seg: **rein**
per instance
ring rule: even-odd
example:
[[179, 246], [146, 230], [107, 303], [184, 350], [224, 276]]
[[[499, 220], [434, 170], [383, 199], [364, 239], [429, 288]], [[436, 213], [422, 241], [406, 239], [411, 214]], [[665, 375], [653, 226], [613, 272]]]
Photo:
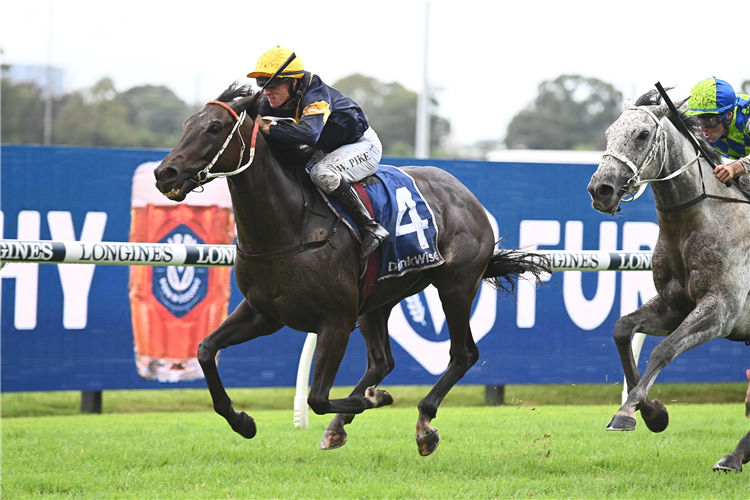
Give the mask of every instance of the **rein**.
[[[245, 142], [240, 131], [238, 136], [242, 144], [237, 168], [231, 172], [213, 173], [209, 172], [226, 148], [232, 138], [244, 121], [247, 115], [246, 110], [239, 115], [227, 104], [219, 101], [210, 101], [206, 104], [215, 104], [223, 107], [232, 114], [236, 121], [234, 127], [213, 159], [202, 171], [197, 174], [199, 186], [212, 178], [233, 176], [242, 172], [250, 166], [254, 158], [256, 140], [259, 127], [258, 121], [254, 123], [251, 141], [250, 157], [246, 165], [241, 165], [245, 147]], [[321, 247], [331, 242], [343, 217], [339, 215], [326, 239], [306, 242], [281, 250], [257, 254], [249, 254], [241, 251], [238, 242], [235, 246], [237, 254], [247, 260], [265, 261], [279, 259]], [[304, 201], [306, 220], [309, 204]], [[301, 185], [301, 181], [297, 175], [298, 180], [304, 200], [304, 190]], [[305, 228], [305, 220], [300, 227]]]
[[[249, 254], [241, 251], [238, 244], [235, 245], [237, 254], [247, 260], [266, 261], [279, 259], [321, 247], [331, 242], [343, 217], [340, 213], [332, 228], [328, 231], [328, 235], [326, 239], [304, 242], [288, 248], [271, 252], [255, 254]], [[305, 192], [298, 172], [297, 177], [303, 197], [303, 204], [305, 208], [304, 219], [301, 225], [302, 231], [306, 225], [308, 211], [316, 215], [326, 217], [317, 213], [310, 209], [310, 204], [304, 200]], [[303, 238], [301, 234], [300, 240]]]

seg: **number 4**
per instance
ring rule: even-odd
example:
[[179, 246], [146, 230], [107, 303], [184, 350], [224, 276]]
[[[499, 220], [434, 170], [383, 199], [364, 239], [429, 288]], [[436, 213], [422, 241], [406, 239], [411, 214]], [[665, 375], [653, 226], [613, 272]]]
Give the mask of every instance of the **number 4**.
[[[419, 244], [422, 249], [427, 249], [429, 245], [423, 231], [429, 227], [429, 220], [424, 220], [420, 218], [416, 208], [416, 202], [413, 201], [411, 193], [407, 187], [401, 187], [396, 190], [396, 197], [398, 205], [398, 213], [396, 225], [396, 237], [413, 233], [417, 233]], [[411, 223], [402, 225], [402, 218], [408, 210], [410, 220], [411, 218]]]

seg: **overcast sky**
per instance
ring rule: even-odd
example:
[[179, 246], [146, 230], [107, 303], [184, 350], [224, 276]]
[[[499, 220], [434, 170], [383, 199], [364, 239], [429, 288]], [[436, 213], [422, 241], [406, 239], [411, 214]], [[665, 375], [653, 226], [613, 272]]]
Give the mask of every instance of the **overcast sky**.
[[343, 1], [307, 0], [1, 0], [0, 5], [0, 41], [4, 64], [50, 64], [65, 70], [64, 84], [67, 91], [89, 87], [103, 77], [111, 77], [120, 91], [142, 84], [165, 85], [190, 104], [216, 98], [234, 79], [246, 84], [259, 55], [276, 44], [293, 49], [307, 69], [320, 75], [328, 84], [357, 72], [385, 82], [397, 81], [413, 91], [422, 90], [425, 18], [429, 18], [427, 74], [440, 105], [437, 113], [451, 120], [455, 144], [502, 138], [510, 119], [536, 98], [538, 84], [567, 73], [597, 78], [615, 86], [626, 98], [639, 96], [659, 81], [665, 86], [677, 86], [672, 98], [687, 97], [693, 83], [713, 75], [737, 86], [750, 78], [750, 60], [743, 55], [742, 19], [746, 19], [748, 0], [647, 0], [494, 0], [490, 1], [448, 0], [430, 2], [427, 10], [423, 0], [353, 0]]

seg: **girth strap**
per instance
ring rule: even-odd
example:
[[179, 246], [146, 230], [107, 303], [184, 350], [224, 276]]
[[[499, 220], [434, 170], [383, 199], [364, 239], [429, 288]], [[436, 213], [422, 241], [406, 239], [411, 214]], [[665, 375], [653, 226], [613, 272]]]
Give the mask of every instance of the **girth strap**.
[[247, 254], [243, 252], [237, 247], [236, 252], [247, 260], [275, 260], [300, 253], [317, 248], [321, 247], [329, 243], [337, 229], [336, 227], [342, 218], [340, 216], [330, 234], [328, 239], [301, 243], [293, 247], [282, 250], [272, 252], [257, 254]]
[[[343, 218], [343, 216], [339, 215], [332, 228], [328, 231], [326, 239], [300, 243], [292, 247], [276, 251], [256, 254], [248, 254], [241, 251], [236, 244], [236, 254], [247, 260], [264, 261], [275, 260], [318, 248], [322, 247], [330, 242], [336, 234], [338, 226]], [[304, 215], [305, 219], [301, 225], [301, 232], [306, 225], [307, 215], [309, 211], [316, 215], [322, 215], [312, 212], [308, 203], [305, 199], [305, 193], [299, 171], [296, 174], [303, 200], [303, 205], [305, 209]]]

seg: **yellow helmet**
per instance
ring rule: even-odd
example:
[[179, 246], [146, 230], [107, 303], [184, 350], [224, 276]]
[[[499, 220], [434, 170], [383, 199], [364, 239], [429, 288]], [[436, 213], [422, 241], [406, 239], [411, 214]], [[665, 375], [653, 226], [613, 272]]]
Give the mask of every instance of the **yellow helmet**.
[[[247, 77], [257, 79], [257, 83], [262, 86], [268, 81], [293, 52], [292, 50], [276, 46], [261, 55], [256, 64], [255, 70], [247, 75]], [[304, 75], [304, 68], [300, 58], [297, 55], [282, 72], [277, 76], [278, 84], [290, 78], [302, 78]]]

